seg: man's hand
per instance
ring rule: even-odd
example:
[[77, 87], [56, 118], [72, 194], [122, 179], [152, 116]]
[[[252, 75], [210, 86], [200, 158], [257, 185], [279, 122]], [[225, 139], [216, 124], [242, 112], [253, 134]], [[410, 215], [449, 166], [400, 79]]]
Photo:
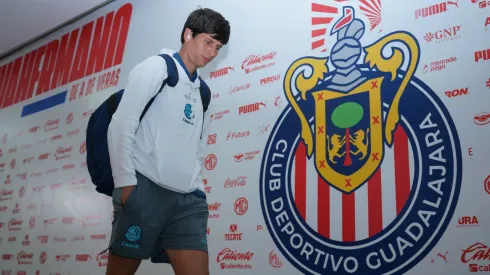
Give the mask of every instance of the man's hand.
[[122, 187], [121, 205], [124, 207], [126, 201], [131, 193], [135, 187], [135, 185], [131, 185], [133, 186], [126, 186]]

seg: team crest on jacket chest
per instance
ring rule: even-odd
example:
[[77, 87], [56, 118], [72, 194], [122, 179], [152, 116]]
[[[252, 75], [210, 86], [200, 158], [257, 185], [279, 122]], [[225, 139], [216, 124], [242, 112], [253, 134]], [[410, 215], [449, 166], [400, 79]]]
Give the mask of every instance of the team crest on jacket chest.
[[[460, 192], [462, 173], [462, 161], [459, 138], [449, 112], [430, 87], [414, 76], [419, 63], [420, 49], [417, 39], [408, 32], [398, 31], [387, 34], [370, 45], [363, 45], [361, 40], [365, 27], [363, 21], [356, 19], [354, 7], [343, 7], [343, 14], [332, 27], [331, 35], [336, 35], [337, 40], [328, 57], [301, 57], [292, 62], [284, 76], [284, 92], [289, 104], [277, 120], [267, 142], [260, 172], [260, 194], [262, 210], [270, 235], [285, 258], [300, 271], [307, 274], [401, 274], [411, 269], [426, 256], [442, 237], [453, 215]], [[391, 56], [385, 56], [386, 48], [390, 48]]]

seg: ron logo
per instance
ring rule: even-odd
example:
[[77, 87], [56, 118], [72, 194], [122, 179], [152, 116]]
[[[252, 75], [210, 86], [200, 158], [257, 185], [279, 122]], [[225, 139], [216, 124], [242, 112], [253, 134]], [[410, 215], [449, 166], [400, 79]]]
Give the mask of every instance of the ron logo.
[[284, 75], [284, 92], [289, 104], [277, 120], [269, 137], [261, 164], [260, 191], [261, 206], [269, 233], [284, 257], [303, 274], [403, 274], [419, 263], [439, 241], [451, 220], [459, 196], [461, 184], [462, 158], [459, 138], [450, 114], [434, 91], [414, 75], [419, 64], [420, 50], [419, 42], [411, 33], [400, 31], [390, 33], [369, 45], [363, 45], [364, 22], [357, 18], [353, 7], [345, 6], [330, 29], [330, 35], [337, 37], [328, 57], [301, 57], [292, 62]]

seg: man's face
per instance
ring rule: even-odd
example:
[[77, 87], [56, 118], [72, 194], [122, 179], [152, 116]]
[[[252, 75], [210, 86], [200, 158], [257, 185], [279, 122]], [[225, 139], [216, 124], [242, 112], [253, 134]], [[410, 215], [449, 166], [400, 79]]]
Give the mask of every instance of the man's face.
[[219, 51], [223, 45], [219, 41], [212, 38], [210, 34], [202, 33], [197, 35], [193, 38], [188, 41], [190, 47], [194, 65], [198, 68], [204, 67], [210, 62], [218, 55]]

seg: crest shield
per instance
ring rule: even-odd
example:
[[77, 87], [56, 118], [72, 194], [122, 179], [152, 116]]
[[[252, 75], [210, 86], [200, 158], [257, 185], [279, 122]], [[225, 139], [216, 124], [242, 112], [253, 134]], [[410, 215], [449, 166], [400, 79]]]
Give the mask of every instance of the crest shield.
[[381, 85], [383, 77], [368, 79], [347, 93], [328, 90], [321, 90], [312, 93], [315, 100], [315, 163], [318, 173], [325, 181], [344, 193], [349, 193], [363, 185], [378, 168], [383, 158], [383, 121], [381, 101]]

